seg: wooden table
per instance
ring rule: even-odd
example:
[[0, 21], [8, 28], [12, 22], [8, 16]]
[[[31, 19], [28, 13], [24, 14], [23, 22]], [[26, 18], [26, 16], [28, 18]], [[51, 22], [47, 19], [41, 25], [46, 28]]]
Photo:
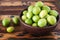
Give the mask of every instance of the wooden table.
[[[31, 35], [27, 33], [27, 34], [22, 32], [22, 30], [21, 32], [19, 28], [19, 30], [17, 29], [21, 26], [17, 27], [17, 28], [15, 32], [13, 33], [7, 33], [5, 32], [5, 28], [2, 28], [3, 30], [4, 31], [0, 32], [0, 40], [59, 40], [60, 36], [60, 23], [59, 23], [55, 30], [52, 32], [50, 32], [52, 33], [44, 36], [40, 36], [36, 37]], [[8, 16], [13, 15], [19, 15], [23, 9], [27, 8], [27, 6], [32, 5], [34, 5], [37, 0], [4, 0], [0, 0], [0, 17], [3, 15], [8, 15], [6, 16], [10, 15]], [[44, 3], [45, 4], [49, 6], [53, 9], [58, 11], [60, 14], [60, 5], [59, 7], [60, 3], [59, 0], [38, 0], [39, 1], [43, 1]], [[2, 25], [0, 24], [1, 27], [0, 28], [1, 29]]]

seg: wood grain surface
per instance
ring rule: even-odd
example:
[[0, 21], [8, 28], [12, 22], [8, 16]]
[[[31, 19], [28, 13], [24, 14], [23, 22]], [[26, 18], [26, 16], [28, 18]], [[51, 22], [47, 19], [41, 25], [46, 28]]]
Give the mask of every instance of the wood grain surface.
[[[6, 16], [9, 16], [10, 17], [10, 15], [15, 15], [16, 16], [16, 15], [19, 16], [19, 14], [21, 13], [21, 11], [28, 7], [29, 5], [34, 5], [36, 1], [43, 1], [45, 5], [45, 4], [51, 7], [52, 9], [57, 10], [60, 13], [60, 6], [59, 6], [59, 0], [0, 0], [0, 17], [2, 17], [2, 18], [0, 18], [0, 20]], [[60, 35], [60, 21], [57, 27], [56, 28], [53, 32], [51, 32], [51, 34], [48, 35], [45, 35], [45, 36], [39, 36], [39, 37], [35, 37], [27, 33], [27, 34], [23, 33], [23, 31], [22, 32], [20, 27], [22, 27], [20, 25], [16, 27], [16, 29], [15, 32], [12, 33], [8, 33], [6, 32], [6, 28], [3, 28], [0, 22], [0, 29], [1, 31], [0, 31], [0, 40], [40, 40], [41, 39], [41, 40], [44, 40], [46, 38], [51, 40], [58, 40], [58, 38], [60, 38], [59, 34]], [[41, 39], [42, 37], [43, 39]], [[4, 15], [6, 15], [4, 16]], [[3, 16], [2, 16], [3, 15]]]

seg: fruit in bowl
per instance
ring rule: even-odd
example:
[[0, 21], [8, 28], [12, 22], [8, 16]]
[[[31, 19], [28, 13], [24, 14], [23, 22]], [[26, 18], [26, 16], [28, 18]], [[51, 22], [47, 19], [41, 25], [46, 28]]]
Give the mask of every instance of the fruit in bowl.
[[[59, 20], [59, 16], [57, 11], [55, 10], [51, 10], [51, 8], [49, 6], [45, 5], [40, 1], [41, 2], [36, 2], [36, 4], [35, 5], [31, 5], [34, 7], [29, 6], [29, 7], [21, 12], [20, 16], [20, 20], [22, 27], [23, 29], [24, 27], [24, 31], [27, 32], [31, 33], [32, 34], [41, 34], [39, 35], [43, 34], [48, 33], [54, 30], [57, 25]], [[26, 10], [27, 10], [26, 14], [24, 18], [24, 21], [22, 17], [24, 14], [22, 13]], [[27, 9], [30, 9], [30, 11], [28, 10]], [[31, 9], [29, 8], [31, 7]], [[39, 5], [40, 4], [42, 5]]]

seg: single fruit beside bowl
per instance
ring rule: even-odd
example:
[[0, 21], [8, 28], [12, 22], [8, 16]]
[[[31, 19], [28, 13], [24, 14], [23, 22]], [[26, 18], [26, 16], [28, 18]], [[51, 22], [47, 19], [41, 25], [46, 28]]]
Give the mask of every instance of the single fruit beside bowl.
[[7, 28], [7, 32], [11, 33], [12, 32], [14, 31], [14, 27], [11, 26]]
[[17, 17], [13, 17], [12, 20], [14, 24], [18, 24], [19, 22], [19, 18]]
[[2, 20], [2, 25], [4, 26], [8, 26], [10, 24], [10, 20], [6, 18]]

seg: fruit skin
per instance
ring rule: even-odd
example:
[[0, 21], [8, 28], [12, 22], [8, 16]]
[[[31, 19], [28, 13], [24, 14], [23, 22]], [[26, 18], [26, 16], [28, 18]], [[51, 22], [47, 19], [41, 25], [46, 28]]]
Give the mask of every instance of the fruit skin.
[[58, 16], [58, 12], [56, 10], [52, 10], [51, 9], [50, 14], [56, 17]]
[[28, 8], [28, 12], [32, 12], [32, 11], [34, 7], [35, 6], [30, 5]]
[[50, 11], [50, 7], [49, 7], [46, 5], [42, 7], [42, 10], [47, 10], [48, 13]]
[[44, 18], [48, 13], [46, 10], [42, 10], [39, 15], [40, 18]]
[[40, 16], [36, 15], [32, 17], [32, 19], [34, 22], [38, 22], [39, 18], [39, 17]]
[[13, 17], [12, 20], [14, 24], [18, 24], [19, 22], [19, 18], [15, 17]]
[[28, 11], [26, 9], [24, 12], [23, 10], [23, 15], [26, 15]]
[[7, 32], [11, 33], [12, 32], [14, 31], [14, 27], [11, 26], [7, 28]]
[[47, 23], [46, 19], [40, 19], [38, 22], [38, 26], [40, 27], [44, 27], [48, 24]]
[[24, 15], [22, 17], [23, 22], [24, 21], [28, 18]]
[[27, 18], [30, 19], [32, 18], [33, 14], [32, 12], [28, 12], [27, 14]]
[[55, 25], [56, 23], [56, 18], [54, 16], [51, 16], [47, 17], [47, 20], [50, 25]]
[[2, 20], [2, 25], [4, 26], [8, 26], [10, 24], [10, 20], [6, 18]]
[[36, 2], [35, 6], [42, 7], [44, 5], [43, 2], [39, 1], [37, 2]]
[[31, 25], [37, 27], [38, 26], [37, 23], [34, 23]]
[[27, 19], [26, 18], [25, 23], [31, 25], [33, 23], [31, 19]]
[[38, 7], [34, 7], [33, 10], [33, 14], [35, 14], [36, 15], [40, 13], [41, 9]]

